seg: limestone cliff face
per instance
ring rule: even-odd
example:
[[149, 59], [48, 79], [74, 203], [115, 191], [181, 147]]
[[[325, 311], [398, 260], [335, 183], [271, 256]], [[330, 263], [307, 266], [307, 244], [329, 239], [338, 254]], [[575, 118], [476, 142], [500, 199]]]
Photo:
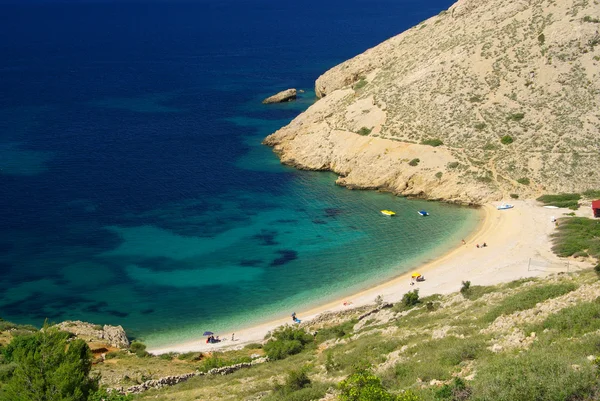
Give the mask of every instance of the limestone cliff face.
[[274, 147], [282, 162], [306, 169], [329, 170], [339, 173], [338, 183], [349, 187], [383, 189], [399, 194], [467, 203], [481, 203], [515, 194], [527, 198], [545, 192], [579, 191], [600, 186], [600, 74], [600, 6], [589, 0], [460, 0], [448, 10], [326, 72], [316, 82], [316, 94], [322, 98], [288, 125], [265, 139], [265, 143]]

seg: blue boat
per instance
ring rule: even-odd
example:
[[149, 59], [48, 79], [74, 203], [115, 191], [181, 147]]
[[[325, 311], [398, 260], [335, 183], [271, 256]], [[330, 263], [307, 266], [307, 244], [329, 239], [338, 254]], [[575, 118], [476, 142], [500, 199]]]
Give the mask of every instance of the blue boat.
[[424, 210], [420, 210], [418, 213], [419, 215], [424, 216], [429, 216], [429, 213], [428, 212]]
[[514, 206], [510, 204], [504, 203], [498, 206], [497, 207], [498, 210], [505, 210], [513, 208]]

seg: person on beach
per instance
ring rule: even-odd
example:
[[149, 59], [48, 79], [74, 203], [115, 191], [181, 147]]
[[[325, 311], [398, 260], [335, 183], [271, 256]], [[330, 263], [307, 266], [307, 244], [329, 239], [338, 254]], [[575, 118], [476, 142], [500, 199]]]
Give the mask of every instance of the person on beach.
[[479, 248], [480, 248], [479, 244], [476, 244], [476, 247]]
[[231, 341], [235, 341], [234, 340], [235, 333], [232, 333], [231, 340]]
[[464, 239], [461, 240], [462, 244], [462, 245], [466, 245], [466, 243]]
[[293, 312], [291, 316], [293, 321], [295, 322], [296, 320], [296, 312]]

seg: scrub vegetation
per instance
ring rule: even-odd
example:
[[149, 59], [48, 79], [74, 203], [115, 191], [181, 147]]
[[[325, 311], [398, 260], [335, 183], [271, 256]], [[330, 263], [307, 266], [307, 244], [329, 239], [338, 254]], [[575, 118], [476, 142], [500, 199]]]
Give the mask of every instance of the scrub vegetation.
[[[596, 356], [600, 354], [600, 281], [595, 271], [591, 269], [580, 273], [560, 274], [544, 279], [523, 279], [496, 286], [481, 286], [465, 280], [455, 294], [420, 297], [416, 289], [405, 294], [404, 299], [390, 308], [349, 310], [316, 324], [306, 323], [281, 328], [269, 334], [262, 343], [249, 344], [240, 350], [209, 353], [169, 354], [165, 356], [146, 355], [144, 346], [137, 343], [130, 350], [114, 352], [114, 357], [92, 366], [86, 344], [61, 332], [17, 331], [12, 324], [1, 321], [5, 337], [0, 356], [0, 400], [28, 400], [34, 398], [15, 398], [15, 389], [23, 387], [28, 377], [43, 377], [26, 367], [35, 362], [36, 352], [47, 353], [56, 373], [46, 379], [57, 388], [78, 388], [76, 400], [222, 400], [281, 400], [298, 401], [319, 400], [326, 396], [331, 400], [388, 400], [393, 401], [474, 400], [591, 400], [600, 397], [600, 372]], [[127, 386], [171, 374], [207, 370], [250, 360], [267, 354], [270, 361], [224, 375], [197, 376], [177, 385], [126, 397], [115, 393], [106, 393], [107, 387]], [[578, 218], [568, 218], [559, 225], [565, 229], [578, 222]], [[373, 313], [361, 319], [357, 317], [372, 309]], [[119, 382], [113, 381], [117, 371], [120, 376]]]

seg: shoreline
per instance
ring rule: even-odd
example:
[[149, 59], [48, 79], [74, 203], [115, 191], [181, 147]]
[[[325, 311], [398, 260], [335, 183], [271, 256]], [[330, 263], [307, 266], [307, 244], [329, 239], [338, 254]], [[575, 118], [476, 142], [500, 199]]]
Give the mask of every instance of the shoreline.
[[[546, 209], [532, 200], [514, 202], [515, 208], [508, 210], [495, 209], [502, 202], [495, 202], [482, 206], [483, 215], [477, 227], [465, 240], [466, 244], [461, 244], [433, 260], [426, 262], [403, 274], [388, 281], [353, 294], [306, 310], [298, 310], [297, 315], [304, 323], [308, 323], [319, 315], [328, 312], [338, 312], [374, 304], [375, 297], [381, 295], [386, 302], [399, 302], [405, 293], [413, 289], [419, 289], [421, 297], [436, 293], [445, 294], [458, 291], [462, 282], [468, 280], [474, 285], [491, 285], [527, 277], [535, 277], [568, 270], [563, 261], [552, 253], [549, 236], [555, 227], [550, 218], [559, 217], [570, 211], [566, 209]], [[249, 343], [261, 342], [267, 333], [280, 326], [292, 323], [290, 317], [285, 317], [235, 331], [235, 341], [231, 341], [232, 333], [215, 333], [225, 340], [215, 344], [207, 344], [204, 338], [147, 350], [152, 354], [217, 351], [240, 348]], [[425, 277], [425, 281], [410, 285], [410, 277], [413, 271], [417, 271]], [[568, 264], [575, 269], [586, 268], [589, 264], [584, 261], [572, 261]], [[476, 244], [488, 243], [487, 248], [477, 248]], [[531, 260], [535, 262], [535, 269], [530, 268]]]

